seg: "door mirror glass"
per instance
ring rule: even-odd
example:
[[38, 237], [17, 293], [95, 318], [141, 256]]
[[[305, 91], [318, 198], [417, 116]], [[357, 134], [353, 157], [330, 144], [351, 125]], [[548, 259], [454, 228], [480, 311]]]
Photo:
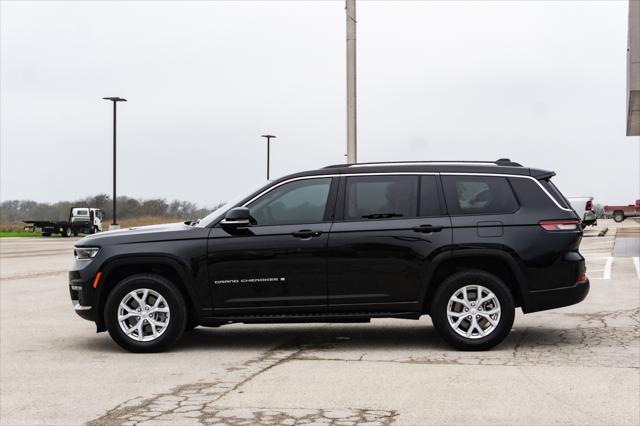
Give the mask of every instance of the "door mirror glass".
[[251, 217], [249, 208], [243, 207], [237, 207], [231, 209], [226, 213], [224, 219], [220, 224], [230, 226], [249, 226]]

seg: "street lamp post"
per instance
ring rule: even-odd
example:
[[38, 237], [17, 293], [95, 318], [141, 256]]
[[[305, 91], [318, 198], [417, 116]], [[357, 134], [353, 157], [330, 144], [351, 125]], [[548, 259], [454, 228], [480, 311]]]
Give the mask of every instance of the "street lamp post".
[[118, 229], [117, 218], [116, 193], [116, 133], [117, 111], [117, 102], [126, 102], [127, 100], [123, 98], [117, 97], [105, 97], [102, 99], [112, 101], [113, 105], [113, 219], [111, 224], [110, 229]]
[[269, 180], [270, 174], [270, 141], [273, 137], [274, 140], [277, 137], [273, 135], [265, 134], [267, 135], [262, 135], [260, 136], [267, 139], [267, 181]]

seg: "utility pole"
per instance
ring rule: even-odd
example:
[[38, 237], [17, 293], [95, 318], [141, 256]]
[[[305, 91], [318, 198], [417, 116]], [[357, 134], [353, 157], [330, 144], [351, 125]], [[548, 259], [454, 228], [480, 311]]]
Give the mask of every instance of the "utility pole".
[[123, 98], [117, 97], [105, 97], [102, 99], [112, 101], [113, 105], [113, 218], [111, 226], [110, 224], [110, 229], [117, 229], [120, 227], [117, 223], [117, 214], [116, 191], [116, 136], [117, 104], [119, 102], [126, 102], [127, 100]]
[[346, 29], [347, 73], [347, 163], [357, 163], [357, 113], [356, 90], [356, 0], [346, 0]]
[[267, 181], [269, 181], [270, 175], [270, 141], [273, 137], [275, 140], [276, 136], [268, 134], [260, 136], [267, 139]]

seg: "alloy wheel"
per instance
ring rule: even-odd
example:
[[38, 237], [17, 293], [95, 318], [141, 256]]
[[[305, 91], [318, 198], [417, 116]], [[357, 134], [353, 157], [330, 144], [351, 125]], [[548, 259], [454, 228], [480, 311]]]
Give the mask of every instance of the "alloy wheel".
[[467, 285], [456, 290], [450, 298], [447, 304], [447, 316], [448, 322], [452, 329], [458, 334], [466, 338], [475, 339], [479, 339], [485, 337], [494, 331], [498, 325], [501, 315], [501, 310], [499, 301], [496, 295], [489, 289], [480, 285]]
[[170, 319], [170, 309], [168, 304], [164, 297], [154, 290], [145, 288], [139, 288], [128, 293], [123, 297], [118, 307], [118, 322], [121, 329], [128, 337], [134, 340], [142, 342], [152, 341], [160, 337], [167, 329]]

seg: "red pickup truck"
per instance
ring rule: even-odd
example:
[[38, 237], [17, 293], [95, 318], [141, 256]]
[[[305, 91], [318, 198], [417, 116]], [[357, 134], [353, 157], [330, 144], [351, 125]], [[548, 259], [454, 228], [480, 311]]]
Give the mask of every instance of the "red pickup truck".
[[613, 218], [615, 222], [621, 222], [627, 217], [635, 217], [640, 216], [640, 200], [636, 200], [635, 205], [633, 204], [626, 206], [612, 206], [604, 205], [604, 214]]

